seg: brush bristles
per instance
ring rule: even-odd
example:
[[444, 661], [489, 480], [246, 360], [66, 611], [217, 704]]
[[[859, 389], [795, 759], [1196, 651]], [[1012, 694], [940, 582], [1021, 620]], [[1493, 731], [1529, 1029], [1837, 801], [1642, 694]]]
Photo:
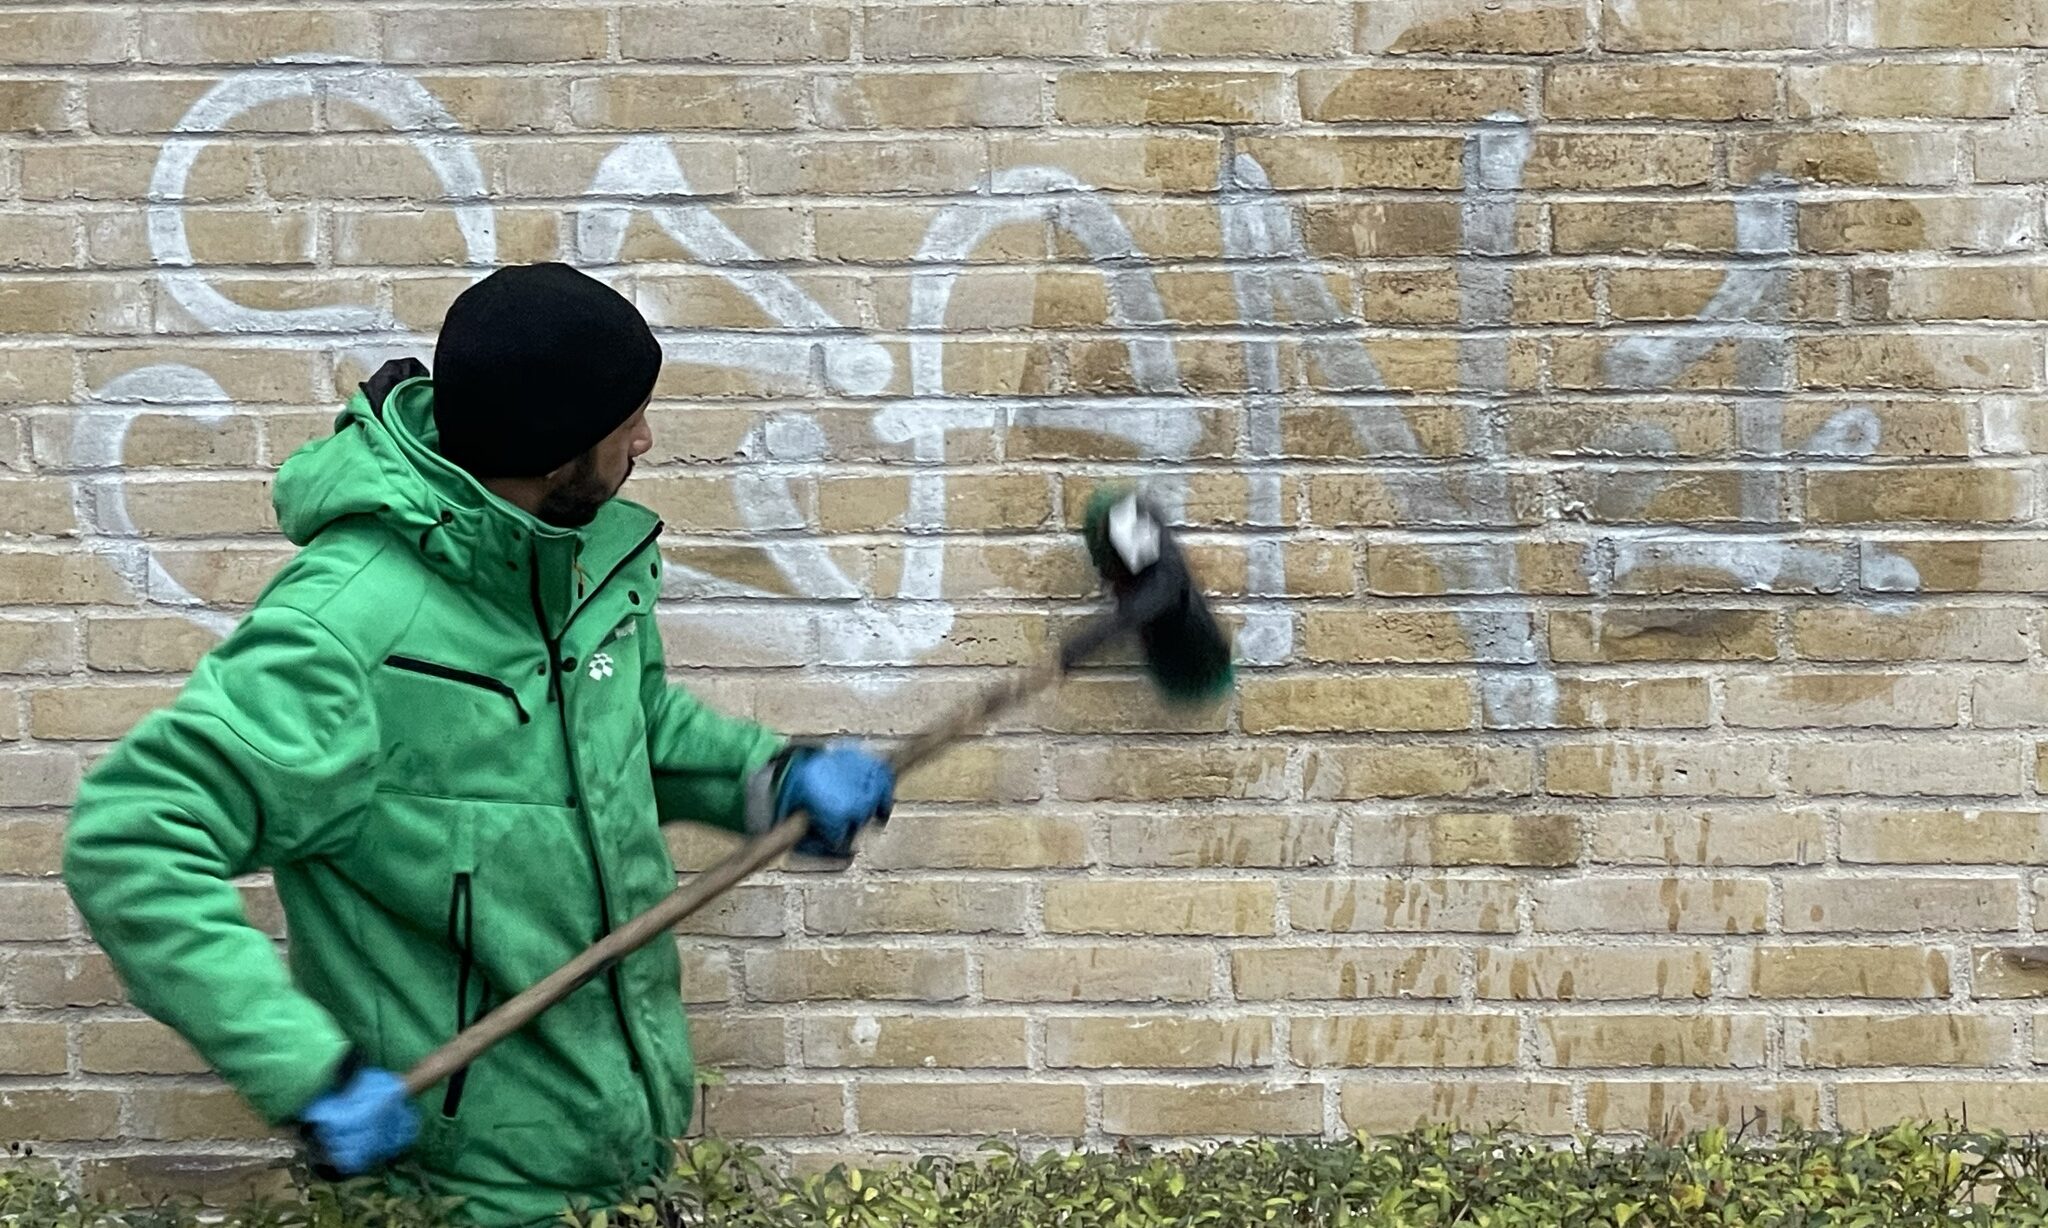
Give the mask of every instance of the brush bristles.
[[1161, 608], [1149, 609], [1139, 630], [1144, 668], [1165, 700], [1180, 705], [1210, 703], [1228, 693], [1234, 681], [1231, 640], [1209, 609], [1171, 536], [1162, 534], [1160, 558], [1141, 573], [1134, 575], [1109, 541], [1110, 511], [1133, 493], [1128, 486], [1111, 485], [1098, 488], [1089, 499], [1082, 531], [1094, 565], [1121, 603], [1134, 600]]

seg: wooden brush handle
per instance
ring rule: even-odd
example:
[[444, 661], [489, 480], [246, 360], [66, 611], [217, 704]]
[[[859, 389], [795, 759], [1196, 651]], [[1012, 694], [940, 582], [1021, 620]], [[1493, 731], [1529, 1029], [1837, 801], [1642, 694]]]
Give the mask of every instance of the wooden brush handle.
[[[404, 1075], [407, 1094], [416, 1097], [475, 1060], [481, 1054], [629, 954], [661, 936], [745, 878], [785, 855], [801, 840], [808, 827], [808, 816], [798, 811], [685, 883], [658, 903], [627, 921], [548, 976], [511, 998], [427, 1056]], [[887, 756], [899, 777], [974, 731], [994, 715], [1052, 686], [1078, 656], [1064, 650], [1058, 657], [986, 689], [970, 703], [907, 739]], [[1115, 618], [1103, 617], [1075, 637], [1090, 651], [1115, 634]]]

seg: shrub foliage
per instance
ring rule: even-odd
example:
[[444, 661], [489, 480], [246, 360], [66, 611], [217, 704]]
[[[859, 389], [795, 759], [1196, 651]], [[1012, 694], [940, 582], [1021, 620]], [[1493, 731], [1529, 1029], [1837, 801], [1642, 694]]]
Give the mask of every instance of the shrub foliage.
[[[1604, 1147], [1583, 1139], [1571, 1147], [1495, 1134], [1471, 1136], [1438, 1129], [1336, 1142], [1256, 1141], [1192, 1149], [1026, 1154], [994, 1145], [969, 1158], [927, 1157], [907, 1165], [785, 1176], [758, 1149], [717, 1139], [689, 1142], [670, 1176], [626, 1205], [564, 1213], [574, 1228], [881, 1228], [895, 1225], [994, 1228], [1176, 1228], [1180, 1226], [1301, 1225], [1389, 1228], [1716, 1225], [1855, 1228], [1882, 1225], [2048, 1225], [2048, 1141], [1906, 1123], [1884, 1132], [1832, 1135], [1799, 1132], [1749, 1140], [1715, 1128], [1673, 1143]], [[199, 1228], [201, 1222], [235, 1228], [426, 1228], [447, 1222], [453, 1207], [394, 1198], [369, 1181], [337, 1187], [302, 1182], [300, 1198], [212, 1211], [174, 1200], [140, 1207], [74, 1193], [46, 1168], [0, 1169], [0, 1226], [7, 1228]]]

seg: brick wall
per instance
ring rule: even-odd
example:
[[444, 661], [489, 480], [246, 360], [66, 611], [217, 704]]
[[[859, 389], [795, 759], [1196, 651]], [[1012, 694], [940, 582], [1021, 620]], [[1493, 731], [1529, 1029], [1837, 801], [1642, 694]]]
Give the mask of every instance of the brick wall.
[[[901, 816], [843, 877], [793, 871], [751, 882], [682, 938], [713, 1126], [806, 1157], [965, 1145], [987, 1131], [1090, 1141], [1517, 1118], [1536, 1131], [1639, 1131], [1749, 1117], [1844, 1127], [1967, 1108], [1972, 1123], [2048, 1128], [2048, 952], [2034, 932], [2048, 898], [2042, 657], [2043, 237], [2048, 11], [2029, 0], [1393, 0], [1367, 3], [1101, 3], [1066, 4], [0, 5], [0, 1015], [0, 1130], [105, 1181], [223, 1172], [275, 1146], [169, 1035], [127, 1008], [55, 879], [64, 809], [84, 765], [175, 685], [279, 563], [267, 475], [383, 357], [424, 351], [446, 302], [484, 265], [562, 256], [617, 278], [665, 334], [655, 455], [632, 489], [670, 521], [669, 651], [680, 676], [719, 704], [803, 733], [903, 733], [998, 668], [1035, 660], [1090, 584], [1071, 520], [1102, 477], [1143, 474], [1169, 500], [1240, 635], [1243, 686], [1222, 711], [1166, 713], [1123, 671], [1101, 671], [907, 783]], [[701, 831], [678, 840], [688, 865], [724, 851]]]

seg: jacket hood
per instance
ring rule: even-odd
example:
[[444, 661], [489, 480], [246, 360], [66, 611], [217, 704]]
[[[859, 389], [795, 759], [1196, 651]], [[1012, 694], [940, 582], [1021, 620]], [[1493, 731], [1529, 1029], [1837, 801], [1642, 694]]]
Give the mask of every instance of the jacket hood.
[[628, 551], [661, 526], [651, 510], [616, 497], [582, 530], [550, 525], [489, 491], [478, 480], [437, 453], [432, 381], [421, 363], [408, 359], [388, 363], [356, 392], [339, 415], [332, 435], [304, 445], [283, 462], [274, 484], [273, 501], [283, 534], [301, 548], [332, 526], [357, 518], [370, 518], [415, 548], [429, 566], [458, 582], [483, 586], [525, 605], [536, 601], [563, 616], [582, 595], [582, 569]]

